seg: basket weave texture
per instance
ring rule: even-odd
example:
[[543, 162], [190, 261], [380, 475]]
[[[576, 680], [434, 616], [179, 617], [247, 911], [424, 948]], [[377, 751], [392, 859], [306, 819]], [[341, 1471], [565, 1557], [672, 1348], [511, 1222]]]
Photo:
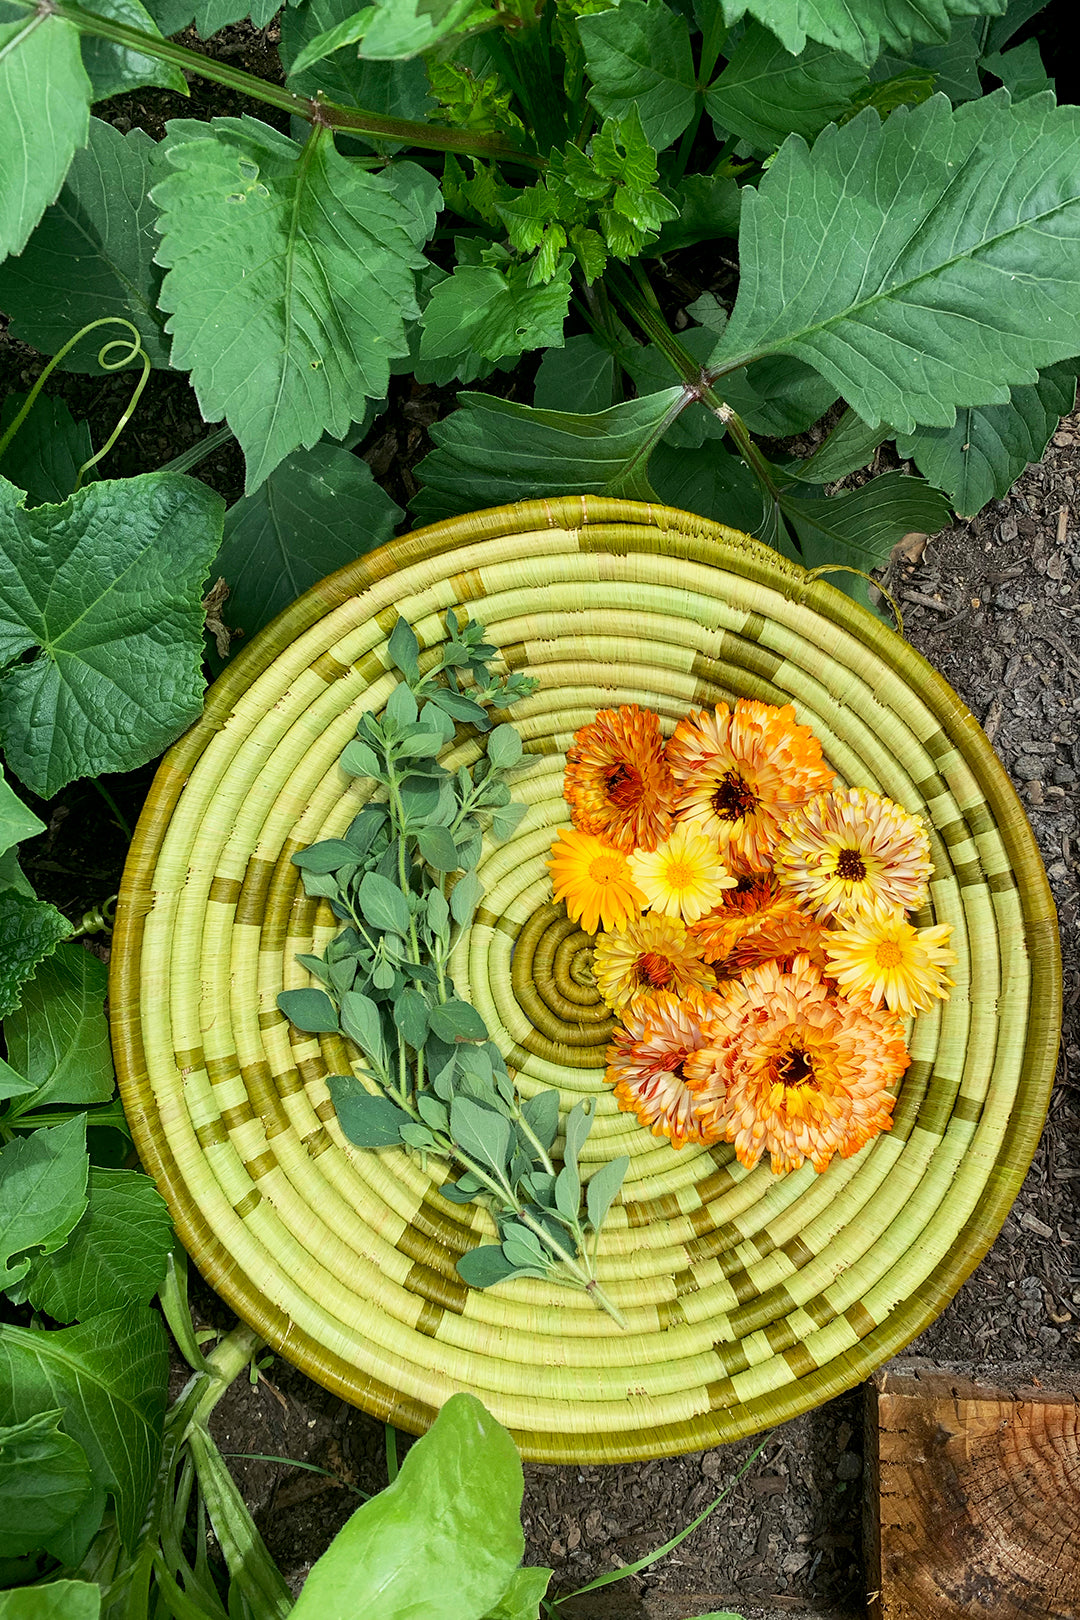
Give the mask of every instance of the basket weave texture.
[[[420, 1433], [454, 1390], [475, 1391], [535, 1461], [624, 1461], [717, 1445], [800, 1413], [862, 1380], [935, 1317], [992, 1243], [1023, 1179], [1045, 1118], [1060, 1019], [1060, 968], [1053, 908], [1038, 852], [1016, 797], [971, 713], [917, 653], [837, 590], [739, 533], [671, 509], [578, 497], [488, 511], [425, 529], [366, 556], [316, 586], [246, 648], [209, 692], [204, 718], [166, 756], [147, 802], [125, 872], [112, 957], [111, 1010], [122, 1095], [139, 1151], [167, 1199], [182, 1238], [205, 1277], [276, 1350], [333, 1392], [404, 1429]], [[686, 711], [741, 696], [794, 705], [844, 782], [881, 791], [927, 819], [935, 870], [923, 923], [951, 922], [960, 962], [951, 1000], [916, 1021], [892, 1130], [850, 1160], [773, 1177], [767, 1162], [747, 1173], [727, 1146], [675, 1150], [617, 1110], [601, 1079], [611, 1020], [588, 981], [585, 938], [551, 902], [545, 860], [554, 828], [569, 821], [560, 788], [570, 736], [601, 708], [633, 702], [658, 709], [668, 731]], [[441, 1199], [439, 1165], [350, 1147], [340, 1132], [325, 1080], [356, 1057], [339, 1037], [302, 1035], [276, 1011], [277, 992], [309, 983], [295, 953], [322, 949], [337, 927], [326, 902], [307, 899], [291, 855], [320, 838], [340, 836], [371, 789], [336, 763], [364, 709], [381, 710], [394, 684], [386, 642], [400, 612], [428, 649], [444, 637], [444, 614], [458, 605], [483, 622], [507, 666], [539, 676], [537, 693], [513, 710], [531, 764], [516, 791], [531, 808], [511, 842], [484, 851], [482, 908], [451, 962], [457, 993], [477, 1005], [525, 1094], [556, 1084], [566, 1104], [597, 1093], [597, 1116], [582, 1168], [627, 1152], [631, 1170], [600, 1241], [600, 1279], [630, 1322], [622, 1333], [581, 1294], [523, 1278], [484, 1292], [465, 1289], [454, 1270], [457, 1255], [494, 1232], [486, 1212]], [[463, 727], [443, 762], [472, 761], [480, 745]]]

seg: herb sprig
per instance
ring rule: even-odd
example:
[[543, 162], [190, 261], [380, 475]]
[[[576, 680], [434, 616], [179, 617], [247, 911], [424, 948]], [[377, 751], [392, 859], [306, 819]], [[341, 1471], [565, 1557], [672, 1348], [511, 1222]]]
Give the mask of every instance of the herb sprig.
[[[452, 1203], [484, 1203], [495, 1219], [500, 1242], [477, 1247], [458, 1260], [458, 1271], [469, 1285], [483, 1288], [517, 1275], [555, 1281], [584, 1290], [622, 1326], [624, 1318], [596, 1281], [598, 1234], [629, 1166], [625, 1155], [595, 1170], [583, 1192], [579, 1159], [596, 1111], [591, 1098], [575, 1105], [566, 1120], [562, 1167], [551, 1156], [559, 1128], [559, 1093], [548, 1089], [523, 1100], [478, 1010], [457, 995], [447, 967], [455, 941], [471, 924], [483, 892], [477, 870], [485, 834], [499, 840], [512, 836], [528, 807], [512, 801], [510, 779], [524, 757], [520, 733], [494, 715], [535, 690], [535, 680], [517, 673], [497, 674], [483, 624], [446, 617], [447, 639], [423, 671], [418, 639], [400, 617], [389, 640], [389, 658], [401, 677], [380, 715], [365, 713], [340, 760], [346, 773], [375, 781], [379, 790], [339, 839], [322, 840], [294, 856], [308, 894], [327, 899], [343, 926], [322, 955], [297, 958], [323, 986], [281, 992], [277, 1006], [298, 1027], [313, 1034], [340, 1030], [361, 1051], [366, 1084], [353, 1074], [331, 1076], [328, 1083], [343, 1132], [355, 1145], [376, 1150], [394, 1146], [451, 1160], [459, 1174], [440, 1189]], [[462, 724], [486, 738], [481, 758], [452, 772], [438, 760]]]

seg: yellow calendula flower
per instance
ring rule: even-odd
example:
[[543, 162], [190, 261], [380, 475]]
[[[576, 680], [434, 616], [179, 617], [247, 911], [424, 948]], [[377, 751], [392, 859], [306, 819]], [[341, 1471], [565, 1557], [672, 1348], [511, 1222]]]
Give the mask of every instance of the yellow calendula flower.
[[682, 922], [662, 915], [648, 914], [631, 920], [622, 930], [597, 935], [593, 956], [593, 972], [599, 991], [609, 1006], [620, 1013], [633, 997], [654, 996], [662, 992], [684, 997], [694, 989], [713, 989], [714, 976]]
[[640, 912], [647, 902], [635, 883], [626, 857], [595, 835], [573, 829], [562, 829], [556, 837], [547, 864], [551, 871], [555, 898], [565, 902], [568, 915], [588, 933], [595, 933], [599, 927], [609, 930], [621, 928]]
[[687, 823], [678, 823], [668, 841], [652, 852], [637, 851], [628, 858], [635, 883], [646, 897], [645, 902], [651, 910], [692, 923], [716, 906], [726, 889], [734, 887], [737, 880], [728, 871], [719, 855], [714, 841]]
[[816, 917], [848, 920], [872, 915], [878, 909], [916, 910], [926, 898], [931, 867], [929, 839], [922, 823], [893, 801], [863, 788], [849, 788], [818, 795], [787, 819], [775, 849], [776, 878]]
[[657, 715], [634, 704], [599, 712], [595, 721], [578, 730], [568, 751], [563, 790], [577, 828], [600, 836], [626, 854], [637, 848], [652, 850], [670, 833], [675, 783], [665, 759], [664, 742]]
[[876, 1008], [882, 1005], [905, 1016], [930, 1009], [936, 999], [945, 999], [954, 983], [945, 970], [959, 961], [950, 946], [951, 926], [944, 923], [916, 931], [901, 912], [882, 912], [854, 920], [824, 936], [829, 976], [836, 981], [843, 995], [859, 1004]]

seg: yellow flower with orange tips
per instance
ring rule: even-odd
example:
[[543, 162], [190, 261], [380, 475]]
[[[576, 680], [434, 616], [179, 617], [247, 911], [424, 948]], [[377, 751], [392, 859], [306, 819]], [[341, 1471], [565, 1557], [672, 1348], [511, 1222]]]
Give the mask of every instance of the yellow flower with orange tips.
[[673, 819], [674, 780], [665, 758], [664, 741], [656, 713], [633, 704], [599, 712], [595, 721], [578, 730], [568, 751], [563, 790], [577, 828], [600, 836], [626, 854], [638, 847], [650, 851], [668, 835]]
[[893, 801], [863, 788], [847, 788], [818, 795], [790, 816], [784, 826], [775, 851], [775, 873], [781, 884], [796, 896], [801, 905], [820, 919], [833, 916], [843, 920], [869, 916], [879, 909], [916, 910], [926, 898], [931, 867], [929, 839], [923, 824]]
[[881, 912], [846, 923], [845, 928], [826, 933], [825, 948], [829, 963], [827, 971], [848, 999], [875, 1008], [883, 1005], [905, 1016], [930, 1009], [936, 999], [946, 998], [955, 982], [946, 975], [946, 968], [957, 963], [957, 954], [949, 947], [952, 925], [940, 924], [917, 931], [901, 912]]
[[791, 1170], [808, 1160], [821, 1173], [836, 1153], [849, 1158], [880, 1132], [890, 1128], [895, 1097], [889, 1089], [910, 1063], [900, 1022], [893, 1014], [856, 1006], [831, 992], [808, 957], [799, 955], [788, 970], [776, 962], [762, 964], [728, 986], [711, 1011], [706, 1040], [685, 1060], [684, 1071], [704, 1140], [724, 1140], [734, 1144], [738, 1160], [750, 1169], [768, 1152], [774, 1174]]
[[637, 851], [630, 855], [629, 862], [634, 881], [645, 896], [645, 904], [653, 911], [692, 923], [709, 911], [719, 902], [725, 890], [735, 886], [737, 880], [728, 871], [719, 855], [714, 841], [687, 823], [678, 823], [669, 839], [652, 852]]
[[552, 846], [552, 852], [547, 864], [551, 870], [555, 899], [564, 901], [570, 920], [578, 921], [587, 933], [595, 933], [599, 927], [609, 930], [621, 928], [640, 912], [646, 903], [645, 897], [635, 884], [626, 856], [595, 835], [571, 828], [561, 829]]
[[722, 895], [719, 905], [691, 925], [690, 933], [708, 963], [722, 963], [742, 941], [752, 936], [767, 922], [783, 918], [805, 917], [793, 895], [781, 889], [769, 872], [739, 875], [735, 886]]
[[613, 1088], [619, 1110], [635, 1113], [640, 1122], [658, 1136], [667, 1136], [675, 1149], [704, 1140], [691, 1086], [687, 1083], [686, 1067], [693, 1054], [707, 1042], [711, 1009], [718, 997], [695, 992], [682, 999], [662, 990], [652, 997], [635, 999], [624, 1014], [624, 1025], [617, 1028], [607, 1052], [606, 1080]]
[[716, 842], [724, 859], [736, 870], [767, 871], [780, 828], [787, 816], [817, 793], [832, 786], [834, 775], [824, 762], [819, 741], [808, 727], [796, 724], [794, 706], [778, 707], [740, 698], [733, 711], [719, 703], [712, 714], [698, 710], [679, 722], [667, 745], [667, 757], [678, 787], [676, 817], [690, 822]]
[[593, 956], [593, 973], [602, 997], [613, 1010], [621, 1012], [632, 998], [667, 992], [681, 998], [695, 989], [714, 989], [714, 976], [681, 921], [663, 915], [647, 914], [629, 922], [622, 930], [597, 935]]

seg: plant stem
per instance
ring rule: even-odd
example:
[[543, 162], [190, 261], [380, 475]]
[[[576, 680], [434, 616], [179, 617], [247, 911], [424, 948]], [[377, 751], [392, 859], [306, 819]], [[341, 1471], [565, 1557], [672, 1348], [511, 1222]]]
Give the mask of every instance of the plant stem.
[[[307, 98], [171, 41], [85, 11], [69, 0], [42, 0], [33, 26], [51, 13], [76, 26], [81, 32], [99, 37], [209, 79], [319, 126], [379, 137], [439, 151], [459, 151], [491, 159], [512, 161], [534, 168], [547, 168], [546, 160], [499, 136], [384, 116], [317, 98]], [[34, 0], [12, 0], [16, 4], [37, 10]]]
[[157, 470], [161, 472], [186, 473], [199, 464], [216, 450], [229, 442], [234, 437], [230, 428], [226, 425], [215, 429], [204, 438]]

